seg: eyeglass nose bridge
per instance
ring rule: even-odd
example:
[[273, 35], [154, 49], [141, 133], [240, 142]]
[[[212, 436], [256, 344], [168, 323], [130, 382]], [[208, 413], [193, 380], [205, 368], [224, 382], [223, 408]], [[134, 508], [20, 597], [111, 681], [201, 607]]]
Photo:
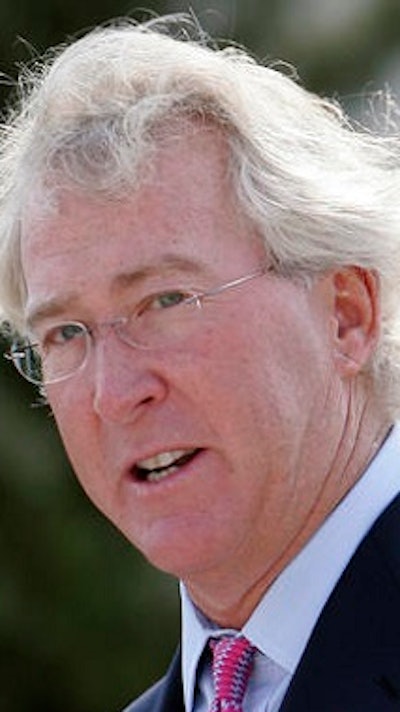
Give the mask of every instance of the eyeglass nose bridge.
[[98, 336], [105, 338], [112, 330], [120, 340], [120, 341], [134, 348], [145, 349], [146, 347], [133, 337], [125, 333], [124, 328], [127, 324], [132, 324], [132, 317], [126, 316], [118, 316], [103, 322], [96, 323], [94, 327], [87, 329], [88, 341], [91, 341], [90, 345], [93, 346], [96, 341]]

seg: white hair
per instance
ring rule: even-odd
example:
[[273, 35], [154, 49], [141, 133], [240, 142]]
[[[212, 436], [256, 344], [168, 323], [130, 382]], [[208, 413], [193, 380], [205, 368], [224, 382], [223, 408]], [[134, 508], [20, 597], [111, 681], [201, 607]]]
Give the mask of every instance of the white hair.
[[243, 211], [254, 221], [277, 271], [288, 276], [313, 276], [335, 266], [355, 265], [378, 272], [382, 291], [382, 334], [371, 367], [375, 383], [391, 415], [400, 412], [400, 280], [399, 143], [395, 137], [379, 136], [351, 125], [337, 104], [306, 91], [296, 81], [278, 68], [262, 66], [242, 50], [229, 45], [220, 49], [205, 41], [203, 33], [181, 15], [138, 25], [126, 19], [92, 31], [67, 46], [63, 46], [29, 68], [20, 79], [19, 101], [3, 127], [0, 142], [0, 312], [16, 329], [23, 329], [26, 292], [20, 258], [20, 228], [22, 215], [31, 201], [51, 186], [54, 195], [63, 184], [79, 186], [80, 190], [117, 195], [138, 186], [165, 127], [172, 126], [174, 117], [196, 118], [222, 129], [229, 146], [232, 183]]

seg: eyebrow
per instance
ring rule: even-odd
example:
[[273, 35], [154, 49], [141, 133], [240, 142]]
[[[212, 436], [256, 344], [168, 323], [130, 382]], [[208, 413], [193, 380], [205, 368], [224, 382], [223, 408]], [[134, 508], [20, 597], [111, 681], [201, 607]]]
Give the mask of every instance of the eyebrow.
[[[166, 253], [156, 263], [138, 266], [135, 270], [118, 274], [112, 279], [111, 290], [117, 292], [126, 290], [152, 277], [159, 276], [170, 271], [175, 271], [193, 275], [204, 273], [208, 268], [202, 261], [171, 253]], [[26, 318], [26, 322], [29, 329], [33, 329], [41, 321], [61, 315], [78, 304], [80, 295], [76, 292], [71, 292], [60, 297], [50, 298], [38, 303], [33, 303], [29, 309]]]

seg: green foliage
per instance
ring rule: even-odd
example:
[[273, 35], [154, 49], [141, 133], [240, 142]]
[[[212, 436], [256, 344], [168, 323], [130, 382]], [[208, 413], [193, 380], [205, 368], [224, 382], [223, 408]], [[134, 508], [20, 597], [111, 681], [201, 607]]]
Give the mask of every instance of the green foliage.
[[[95, 510], [78, 488], [61, 449], [54, 425], [46, 407], [33, 405], [34, 392], [16, 379], [9, 365], [0, 363], [0, 497], [1, 507], [0, 558], [2, 574], [0, 584], [0, 709], [5, 712], [81, 712], [119, 709], [131, 698], [154, 680], [166, 666], [178, 638], [178, 597], [175, 583], [150, 568], [143, 560]], [[158, 641], [151, 650], [148, 637]]]

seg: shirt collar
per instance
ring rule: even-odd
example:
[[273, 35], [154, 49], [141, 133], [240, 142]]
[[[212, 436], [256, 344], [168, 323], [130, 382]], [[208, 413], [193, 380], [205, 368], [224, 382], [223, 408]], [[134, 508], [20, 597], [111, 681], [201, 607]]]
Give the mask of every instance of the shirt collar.
[[[268, 590], [242, 629], [243, 634], [263, 653], [277, 664], [291, 673], [295, 670], [319, 615], [338, 579], [361, 541], [373, 523], [389, 503], [400, 491], [399, 465], [400, 459], [400, 426], [396, 425], [363, 475], [301, 551], [283, 571]], [[204, 616], [191, 601], [185, 587], [181, 583], [182, 617], [182, 657], [184, 694], [186, 709], [191, 710], [193, 705], [197, 666], [208, 639], [225, 633]]]

